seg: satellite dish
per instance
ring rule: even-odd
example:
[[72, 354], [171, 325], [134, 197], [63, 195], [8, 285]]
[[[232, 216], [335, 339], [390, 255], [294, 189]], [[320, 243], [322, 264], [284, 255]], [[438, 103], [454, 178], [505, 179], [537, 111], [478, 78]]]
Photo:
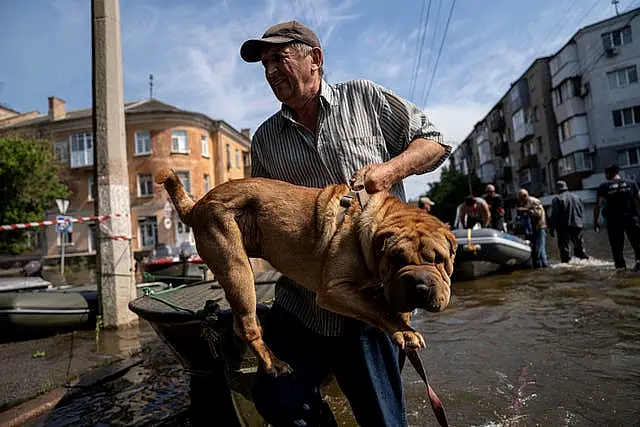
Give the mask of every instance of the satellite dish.
[[164, 218], [163, 223], [163, 224], [166, 229], [170, 229], [172, 226], [172, 222], [171, 218]]

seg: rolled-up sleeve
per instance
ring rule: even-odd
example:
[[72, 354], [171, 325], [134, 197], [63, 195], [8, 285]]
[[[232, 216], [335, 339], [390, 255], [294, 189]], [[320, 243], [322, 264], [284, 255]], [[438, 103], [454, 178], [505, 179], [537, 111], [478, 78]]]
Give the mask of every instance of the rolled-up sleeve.
[[414, 104], [403, 99], [387, 89], [379, 86], [377, 88], [383, 96], [381, 119], [380, 123], [387, 147], [391, 156], [395, 157], [405, 150], [411, 142], [418, 138], [422, 138], [432, 140], [437, 142], [445, 148], [445, 154], [427, 172], [437, 169], [449, 156], [452, 150], [451, 146], [443, 143], [441, 134], [429, 119], [425, 113]]

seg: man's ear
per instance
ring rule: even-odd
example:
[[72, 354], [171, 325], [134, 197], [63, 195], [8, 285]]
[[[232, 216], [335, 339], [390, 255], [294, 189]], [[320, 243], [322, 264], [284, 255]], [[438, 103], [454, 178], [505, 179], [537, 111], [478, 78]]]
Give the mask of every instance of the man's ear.
[[317, 47], [313, 47], [311, 52], [312, 64], [312, 69], [313, 71], [317, 71], [321, 69], [323, 64], [323, 53], [321, 49]]

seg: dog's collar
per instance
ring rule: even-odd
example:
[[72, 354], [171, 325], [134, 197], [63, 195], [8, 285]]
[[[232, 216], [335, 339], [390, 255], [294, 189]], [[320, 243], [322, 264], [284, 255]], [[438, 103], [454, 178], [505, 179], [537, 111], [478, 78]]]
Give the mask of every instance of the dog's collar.
[[354, 198], [358, 198], [357, 199], [362, 210], [364, 209], [368, 202], [370, 198], [370, 196], [364, 188], [357, 190], [352, 188], [347, 195], [343, 196], [340, 201], [340, 206], [346, 209], [350, 207], [352, 203]]
[[341, 209], [338, 211], [337, 218], [337, 223], [338, 225], [342, 224], [346, 215], [348, 209], [352, 204], [354, 199], [357, 199], [359, 203], [361, 209], [364, 210], [369, 201], [370, 197], [363, 185], [355, 185], [350, 188], [349, 193], [344, 196], [340, 199], [340, 205]]

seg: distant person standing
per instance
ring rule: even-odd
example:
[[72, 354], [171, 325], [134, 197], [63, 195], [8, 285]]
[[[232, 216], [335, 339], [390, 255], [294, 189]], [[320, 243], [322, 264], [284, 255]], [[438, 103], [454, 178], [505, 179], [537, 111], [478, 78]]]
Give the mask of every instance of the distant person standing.
[[564, 263], [570, 262], [570, 251], [572, 245], [573, 251], [575, 257], [582, 259], [589, 258], [584, 249], [583, 237], [584, 219], [584, 204], [580, 198], [568, 190], [567, 182], [560, 180], [556, 182], [556, 189], [557, 195], [552, 201], [552, 206], [551, 215], [549, 219], [549, 232], [552, 237], [557, 231], [557, 242], [560, 254], [561, 261]]
[[418, 203], [418, 207], [423, 210], [427, 213], [430, 213], [432, 207], [435, 203], [430, 198], [425, 196], [420, 198]]
[[486, 188], [486, 193], [482, 197], [486, 202], [488, 204], [491, 218], [490, 226], [494, 229], [502, 231], [506, 230], [504, 218], [505, 213], [503, 205], [503, 200], [501, 195], [496, 192], [494, 185], [490, 184]]
[[621, 179], [618, 166], [612, 165], [605, 169], [605, 176], [607, 180], [600, 185], [597, 192], [598, 201], [594, 209], [594, 229], [597, 233], [600, 228], [598, 222], [602, 203], [606, 203], [602, 213], [607, 223], [608, 236], [616, 269], [626, 269], [626, 264], [623, 254], [625, 232], [635, 253], [635, 271], [640, 271], [640, 216], [635, 202], [640, 199], [640, 191], [636, 183]]
[[530, 196], [526, 189], [520, 189], [517, 195], [518, 204], [517, 209], [518, 214], [526, 218], [529, 224], [527, 236], [530, 239], [532, 248], [532, 264], [533, 268], [544, 268], [549, 267], [547, 259], [546, 248], [546, 216], [544, 208], [540, 200], [534, 197]]

